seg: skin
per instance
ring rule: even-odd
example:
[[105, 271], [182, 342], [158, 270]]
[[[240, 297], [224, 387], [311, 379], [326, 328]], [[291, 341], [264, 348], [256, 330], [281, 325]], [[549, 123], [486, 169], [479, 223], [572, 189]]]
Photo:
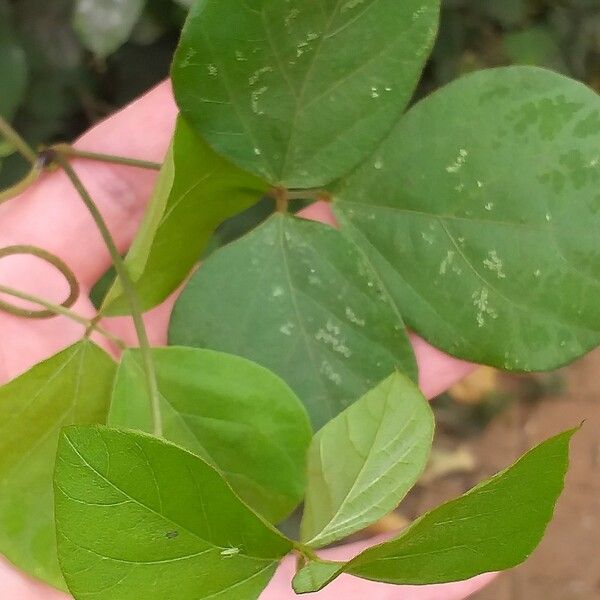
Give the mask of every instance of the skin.
[[[61, 257], [73, 270], [81, 285], [81, 296], [72, 310], [90, 318], [96, 313], [88, 297], [90, 288], [111, 264], [108, 252], [88, 213], [64, 174], [58, 171], [47, 174], [23, 194], [0, 207], [0, 247], [17, 244], [29, 244], [39, 246]], [[169, 83], [165, 82], [126, 108], [90, 130], [75, 145], [81, 149], [160, 162], [164, 156], [171, 137], [177, 112]], [[127, 250], [139, 224], [156, 177], [155, 172], [76, 159], [73, 164], [100, 209], [121, 251]], [[0, 312], [0, 383], [6, 382], [80, 338], [84, 332], [82, 327], [63, 317], [40, 321], [23, 319]], [[457, 600], [465, 598], [485, 585], [494, 575], [487, 574], [466, 582], [432, 586], [394, 586], [369, 582], [346, 576], [341, 577], [317, 596], [322, 599], [369, 600]], [[66, 297], [67, 289], [62, 277], [51, 267], [32, 256], [13, 256], [0, 259], [0, 283], [59, 303]], [[433, 348], [416, 336], [412, 336], [420, 368], [420, 386], [429, 398], [440, 393], [470, 372], [475, 366], [454, 359]], [[16, 570], [0, 557], [0, 600], [68, 600], [68, 596], [31, 579]], [[283, 600], [296, 598], [289, 585], [294, 569], [294, 558], [284, 561], [271, 583], [261, 596], [261, 600]], [[165, 345], [168, 320], [174, 301], [174, 296], [145, 316], [151, 344]], [[127, 318], [105, 319], [103, 325], [133, 345], [136, 338], [130, 322]], [[349, 558], [377, 540], [355, 544], [324, 552], [322, 556], [333, 559]], [[306, 210], [302, 216], [335, 225], [327, 205], [317, 203]], [[112, 353], [117, 353], [102, 337], [94, 336], [95, 340]]]

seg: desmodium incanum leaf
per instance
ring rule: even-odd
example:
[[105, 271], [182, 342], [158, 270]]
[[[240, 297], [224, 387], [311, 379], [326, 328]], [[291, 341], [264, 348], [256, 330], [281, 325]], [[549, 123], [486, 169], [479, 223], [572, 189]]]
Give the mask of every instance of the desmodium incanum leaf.
[[63, 426], [76, 423], [85, 424], [105, 422], [112, 382], [116, 366], [110, 357], [96, 345], [88, 341], [81, 341], [34, 367], [27, 372], [0, 388], [0, 552], [22, 570], [57, 587], [64, 587], [57, 560], [53, 510], [52, 476], [59, 432]]
[[238, 498], [216, 470], [202, 459], [166, 442], [145, 435], [99, 427], [65, 429], [60, 439], [55, 476], [56, 523], [60, 563], [69, 588], [76, 600], [138, 600], [141, 594], [147, 600], [162, 600], [175, 597], [180, 598], [209, 598], [233, 600], [255, 600], [271, 577], [279, 561], [292, 547], [292, 543], [254, 513]]
[[[161, 400], [161, 408], [164, 437], [198, 455], [218, 469], [241, 499], [272, 522], [278, 522], [287, 516], [302, 500], [305, 484], [306, 455], [312, 432], [307, 414], [302, 404], [285, 382], [262, 367], [242, 358], [213, 351], [190, 348], [170, 347], [152, 349]], [[153, 432], [153, 422], [139, 350], [127, 350], [118, 369], [109, 417], [110, 426]]]
[[324, 225], [277, 213], [248, 235], [214, 253], [193, 276], [176, 304], [170, 325], [170, 343], [209, 348], [240, 355], [255, 361], [283, 377], [306, 405], [314, 426], [318, 428], [396, 369], [400, 369], [416, 380], [416, 362], [397, 306], [390, 300], [370, 264], [356, 247], [346, 242], [337, 230]]
[[176, 99], [184, 115], [216, 150], [237, 164], [275, 184], [296, 188], [323, 186], [345, 174], [365, 157], [391, 128], [409, 101], [433, 43], [438, 24], [439, 0], [260, 0], [240, 3], [236, 0], [205, 0], [192, 6], [173, 64], [172, 75]]
[[412, 381], [404, 375], [396, 372], [324, 426], [313, 438], [308, 455], [308, 483], [302, 527], [302, 540], [307, 546], [318, 547], [328, 545], [364, 528], [393, 510], [415, 484], [426, 465], [433, 437], [434, 421], [429, 404]]
[[[179, 118], [171, 147], [165, 160], [150, 206], [126, 259], [144, 309], [149, 309], [163, 301], [185, 278], [198, 260], [215, 230], [224, 221], [258, 202], [269, 186], [257, 178], [242, 171], [213, 152], [191, 129], [183, 119]], [[104, 301], [105, 314], [111, 315], [129, 313], [129, 305], [117, 280]]]
[[458, 498], [440, 506], [420, 518], [397, 538], [366, 550], [346, 565], [344, 571], [364, 578], [396, 584], [425, 584], [464, 580], [482, 573], [508, 569], [524, 561], [538, 545], [552, 516], [556, 502], [563, 488], [568, 462], [569, 442], [576, 430], [571, 430], [550, 439], [531, 450], [511, 467]]
[[296, 572], [292, 582], [292, 587], [297, 594], [307, 593], [319, 591], [331, 582], [343, 571], [344, 563], [316, 560], [312, 560]]
[[600, 129], [600, 97], [588, 87], [551, 72], [531, 67], [512, 67], [475, 73], [456, 81], [412, 108], [367, 163], [340, 184], [335, 193], [335, 212], [345, 233], [368, 254], [387, 290], [401, 308], [407, 324], [436, 346], [460, 358], [517, 371], [552, 369], [573, 359], [600, 343], [600, 246], [597, 241], [600, 230], [600, 155], [598, 144]]
[[569, 443], [576, 430], [570, 430], [545, 441], [521, 457], [514, 465], [461, 496], [434, 509], [421, 517], [394, 539], [369, 548], [347, 563], [311, 562], [298, 572], [294, 580], [294, 588], [297, 593], [307, 593], [319, 591], [343, 572], [366, 579], [394, 584], [422, 585], [465, 580], [483, 573], [508, 569], [521, 563], [530, 555], [539, 543], [552, 516], [556, 502], [562, 491], [568, 463]]

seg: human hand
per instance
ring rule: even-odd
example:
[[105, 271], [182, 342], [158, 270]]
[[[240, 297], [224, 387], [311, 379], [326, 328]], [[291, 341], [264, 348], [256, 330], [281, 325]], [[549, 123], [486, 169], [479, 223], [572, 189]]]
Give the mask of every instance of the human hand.
[[[82, 295], [71, 309], [90, 318], [96, 313], [89, 299], [89, 290], [110, 264], [110, 258], [89, 214], [64, 174], [58, 171], [43, 176], [31, 189], [0, 207], [0, 247], [18, 244], [38, 245], [63, 259], [78, 277]], [[177, 112], [168, 83], [164, 83], [122, 111], [93, 128], [75, 144], [79, 149], [162, 162], [171, 137]], [[135, 168], [74, 160], [73, 165], [102, 213], [121, 252], [126, 250], [135, 234], [155, 180], [155, 174]], [[4, 383], [82, 337], [84, 328], [62, 316], [42, 321], [24, 319], [0, 312], [0, 382]], [[457, 600], [465, 598], [487, 583], [493, 575], [485, 575], [469, 581], [439, 586], [392, 586], [343, 576], [317, 595], [320, 599], [369, 600]], [[11, 256], [0, 259], [0, 283], [60, 303], [68, 292], [62, 277], [54, 268], [31, 256]], [[429, 398], [439, 394], [470, 371], [473, 366], [454, 359], [438, 351], [416, 336], [411, 336], [420, 368], [420, 387]], [[6, 562], [0, 562], [0, 600], [68, 600], [68, 596], [20, 574]], [[295, 561], [291, 557], [286, 559], [260, 600], [285, 600], [296, 597], [290, 586]], [[168, 321], [174, 297], [145, 316], [150, 342], [154, 345], [165, 345]], [[136, 343], [134, 330], [127, 318], [104, 319], [102, 325], [132, 344]], [[325, 204], [316, 204], [305, 210], [302, 216], [332, 224], [334, 219]], [[323, 552], [323, 556], [334, 559], [349, 558], [365, 547], [363, 542]], [[102, 338], [93, 338], [110, 352], [117, 352]]]

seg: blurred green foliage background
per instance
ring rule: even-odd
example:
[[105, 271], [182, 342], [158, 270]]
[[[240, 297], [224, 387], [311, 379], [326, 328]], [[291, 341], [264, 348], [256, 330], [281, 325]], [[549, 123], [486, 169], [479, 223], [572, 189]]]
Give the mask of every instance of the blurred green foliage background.
[[[74, 138], [91, 124], [131, 100], [167, 75], [169, 64], [187, 8], [193, 0], [0, 0], [0, 114], [12, 120], [19, 131], [33, 145]], [[480, 68], [514, 63], [546, 66], [575, 77], [600, 90], [600, 0], [444, 0], [441, 30], [438, 42], [424, 76], [419, 95], [424, 94], [466, 72]], [[0, 139], [0, 186], [7, 185], [21, 175], [25, 166]]]

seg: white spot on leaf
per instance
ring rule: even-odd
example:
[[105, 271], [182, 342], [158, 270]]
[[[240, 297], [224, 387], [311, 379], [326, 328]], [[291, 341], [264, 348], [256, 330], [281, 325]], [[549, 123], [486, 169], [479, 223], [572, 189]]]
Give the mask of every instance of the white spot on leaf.
[[491, 271], [495, 272], [498, 278], [503, 279], [507, 277], [503, 270], [503, 262], [498, 256], [496, 250], [492, 250], [488, 252], [488, 256], [483, 262], [484, 266]]

